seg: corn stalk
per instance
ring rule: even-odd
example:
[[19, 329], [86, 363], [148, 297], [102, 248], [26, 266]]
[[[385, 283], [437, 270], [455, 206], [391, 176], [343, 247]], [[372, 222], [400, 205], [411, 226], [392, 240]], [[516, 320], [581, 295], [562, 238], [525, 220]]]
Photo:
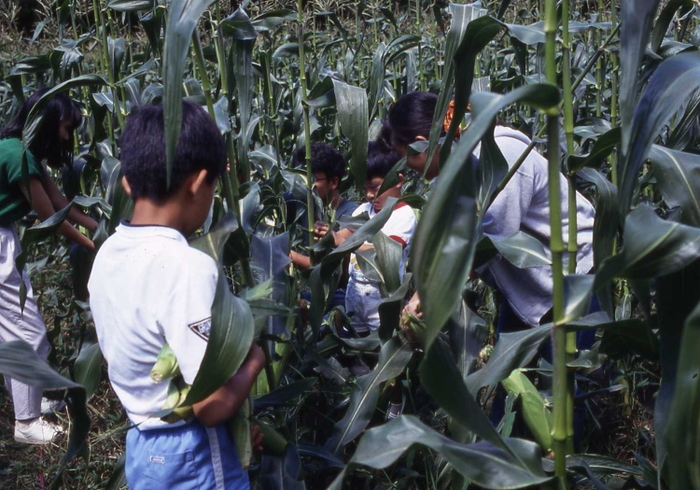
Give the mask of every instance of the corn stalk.
[[[313, 245], [314, 203], [313, 192], [313, 177], [311, 169], [311, 141], [309, 113], [309, 107], [307, 103], [307, 85], [305, 63], [304, 30], [302, 0], [297, 0], [299, 31], [298, 37], [299, 47], [299, 63], [301, 94], [301, 102], [303, 111], [304, 123], [305, 147], [305, 153], [307, 184], [307, 227], [309, 246]], [[311, 262], [313, 265], [313, 254], [311, 254]]]
[[[568, 421], [569, 417], [568, 396], [569, 389], [566, 362], [567, 358], [566, 331], [561, 323], [564, 317], [563, 260], [564, 246], [561, 225], [561, 213], [559, 181], [560, 177], [559, 146], [559, 120], [558, 111], [547, 111], [548, 175], [548, 183], [551, 233], [550, 246], [552, 257], [553, 281], [553, 319], [554, 361], [553, 373], [554, 383], [554, 416], [552, 436], [555, 455], [555, 475], [562, 489], [566, 488], [566, 465]], [[546, 37], [545, 54], [545, 67], [547, 82], [557, 85], [556, 54], [556, 36], [558, 28], [556, 0], [546, 0], [544, 27]]]

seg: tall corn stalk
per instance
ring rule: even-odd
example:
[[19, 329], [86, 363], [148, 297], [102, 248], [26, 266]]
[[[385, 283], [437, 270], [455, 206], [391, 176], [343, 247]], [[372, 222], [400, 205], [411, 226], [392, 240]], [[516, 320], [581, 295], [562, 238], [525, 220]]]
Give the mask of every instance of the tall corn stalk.
[[[309, 107], [307, 103], [307, 84], [305, 66], [303, 11], [302, 0], [297, 0], [299, 31], [298, 37], [299, 45], [299, 63], [301, 94], [301, 102], [303, 111], [304, 123], [305, 147], [305, 153], [307, 184], [307, 227], [309, 246], [313, 245], [314, 201], [312, 192], [313, 188], [311, 165], [311, 141], [309, 113]], [[310, 259], [313, 265], [313, 253]]]
[[[555, 455], [555, 475], [562, 489], [566, 488], [566, 464], [568, 421], [569, 416], [568, 397], [569, 391], [566, 360], [567, 356], [566, 331], [562, 322], [564, 315], [563, 255], [565, 251], [562, 234], [559, 177], [560, 172], [559, 153], [559, 118], [557, 110], [547, 111], [548, 173], [548, 183], [550, 214], [550, 226], [551, 230], [550, 245], [552, 256], [553, 282], [553, 320], [554, 362], [553, 372], [554, 384], [554, 409], [552, 438]], [[556, 36], [558, 28], [556, 0], [545, 0], [545, 11], [544, 29], [546, 37], [545, 54], [545, 67], [547, 82], [557, 85], [556, 52]]]
[[[569, 0], [562, 0], [562, 47], [563, 103], [564, 123], [567, 146], [567, 156], [574, 154], [574, 144], [573, 131], [574, 127], [573, 102], [573, 91], [571, 85], [571, 69], [570, 50], [571, 46], [569, 32]], [[565, 168], [568, 190], [568, 238], [567, 242], [568, 258], [568, 274], [576, 274], [577, 244], [578, 229], [577, 222], [577, 206], [576, 191], [572, 176], [566, 164]], [[566, 334], [566, 343], [567, 363], [574, 360], [577, 352], [576, 335], [573, 331]], [[574, 430], [573, 417], [569, 416], [567, 423], [567, 452], [573, 452], [573, 442]], [[574, 408], [574, 390], [570, 388], [567, 398], [567, 413], [572, 415]], [[573, 369], [568, 369], [568, 385], [573, 387], [575, 382], [575, 373]]]

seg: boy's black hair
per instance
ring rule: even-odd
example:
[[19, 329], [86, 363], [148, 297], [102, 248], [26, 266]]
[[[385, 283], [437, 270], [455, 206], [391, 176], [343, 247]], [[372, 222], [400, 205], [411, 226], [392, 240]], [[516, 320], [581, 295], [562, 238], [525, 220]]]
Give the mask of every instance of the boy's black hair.
[[388, 118], [384, 123], [378, 140], [383, 147], [388, 149], [400, 146], [406, 146], [415, 142], [418, 136], [429, 137], [437, 101], [437, 95], [429, 92], [412, 92], [400, 98], [389, 110]]
[[208, 183], [225, 173], [227, 156], [224, 140], [217, 126], [207, 112], [197, 105], [188, 101], [183, 101], [182, 110], [182, 123], [180, 135], [172, 165], [170, 187], [166, 183], [166, 164], [163, 105], [142, 107], [132, 114], [128, 119], [120, 140], [122, 169], [131, 189], [131, 197], [135, 200], [143, 197], [162, 202], [178, 190], [189, 175], [201, 169], [206, 169]]
[[[64, 163], [69, 163], [73, 148], [73, 141], [71, 137], [68, 141], [61, 141], [59, 130], [61, 121], [71, 120], [72, 124], [69, 132], [71, 133], [82, 124], [82, 115], [78, 106], [65, 92], [59, 92], [48, 101], [41, 112], [41, 122], [36, 135], [28, 148], [38, 161], [47, 160], [47, 164], [53, 168], [59, 168]], [[17, 115], [6, 125], [0, 131], [0, 139], [13, 138], [22, 138], [22, 134], [28, 115], [34, 106], [49, 89], [45, 88], [34, 92], [24, 104]]]
[[395, 151], [387, 151], [379, 142], [371, 141], [368, 146], [367, 163], [367, 179], [378, 177], [385, 178], [391, 170], [401, 158], [399, 154]]
[[[342, 154], [337, 150], [325, 144], [319, 143], [311, 143], [311, 169], [313, 173], [324, 173], [329, 180], [336, 176], [340, 182], [346, 173], [346, 161]], [[294, 152], [293, 163], [294, 167], [301, 167], [305, 166], [305, 159], [306, 153], [305, 148], [300, 148]]]

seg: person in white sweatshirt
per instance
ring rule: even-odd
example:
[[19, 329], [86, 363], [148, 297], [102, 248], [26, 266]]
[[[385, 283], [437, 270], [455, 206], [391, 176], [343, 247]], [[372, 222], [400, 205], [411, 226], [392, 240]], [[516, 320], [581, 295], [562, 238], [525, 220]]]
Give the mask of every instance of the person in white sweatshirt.
[[[527, 233], [540, 241], [549, 255], [550, 236], [548, 178], [547, 160], [536, 151], [532, 151], [502, 191], [498, 194], [484, 216], [483, 234], [494, 240], [505, 238], [519, 231]], [[502, 293], [505, 299], [499, 315], [499, 331], [514, 331], [539, 325], [552, 307], [552, 294], [553, 286], [551, 265], [519, 269], [499, 255], [476, 271], [485, 282]], [[381, 138], [403, 156], [407, 156], [407, 147], [414, 142], [428, 139], [438, 96], [425, 92], [414, 92], [401, 97], [390, 111]], [[586, 198], [577, 192], [576, 197], [577, 206], [578, 248], [576, 272], [582, 274], [588, 273], [593, 267], [592, 239], [595, 209]], [[504, 126], [496, 126], [494, 135], [496, 143], [510, 167], [516, 162], [526, 149], [531, 140], [522, 133]], [[565, 177], [560, 174], [560, 187], [563, 237], [566, 243], [568, 236], [568, 188]], [[406, 164], [422, 174], [428, 164], [426, 154], [410, 155]], [[426, 179], [437, 179], [439, 172], [437, 151], [426, 172]], [[420, 299], [416, 293], [406, 306], [407, 311], [420, 316]], [[474, 157], [479, 157], [480, 146], [474, 150]]]

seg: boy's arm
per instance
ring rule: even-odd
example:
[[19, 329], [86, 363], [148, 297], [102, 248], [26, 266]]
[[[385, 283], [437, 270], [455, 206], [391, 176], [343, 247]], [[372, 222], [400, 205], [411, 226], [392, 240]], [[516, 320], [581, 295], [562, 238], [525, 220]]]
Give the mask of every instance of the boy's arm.
[[246, 399], [258, 375], [264, 367], [265, 359], [262, 349], [255, 344], [251, 348], [246, 359], [239, 369], [227, 383], [205, 399], [193, 405], [194, 414], [206, 427], [213, 427], [225, 421], [235, 415]]
[[[42, 222], [51, 217], [56, 212], [45, 190], [41, 179], [33, 176], [29, 180], [29, 186], [31, 194], [31, 203], [32, 207], [37, 213]], [[57, 231], [73, 242], [86, 248], [91, 251], [95, 250], [93, 242], [79, 231], [68, 223], [64, 221]], [[19, 186], [29, 202], [29, 194], [24, 186]]]
[[311, 266], [310, 257], [291, 250], [289, 256], [292, 261], [299, 269], [304, 270], [309, 269]]

